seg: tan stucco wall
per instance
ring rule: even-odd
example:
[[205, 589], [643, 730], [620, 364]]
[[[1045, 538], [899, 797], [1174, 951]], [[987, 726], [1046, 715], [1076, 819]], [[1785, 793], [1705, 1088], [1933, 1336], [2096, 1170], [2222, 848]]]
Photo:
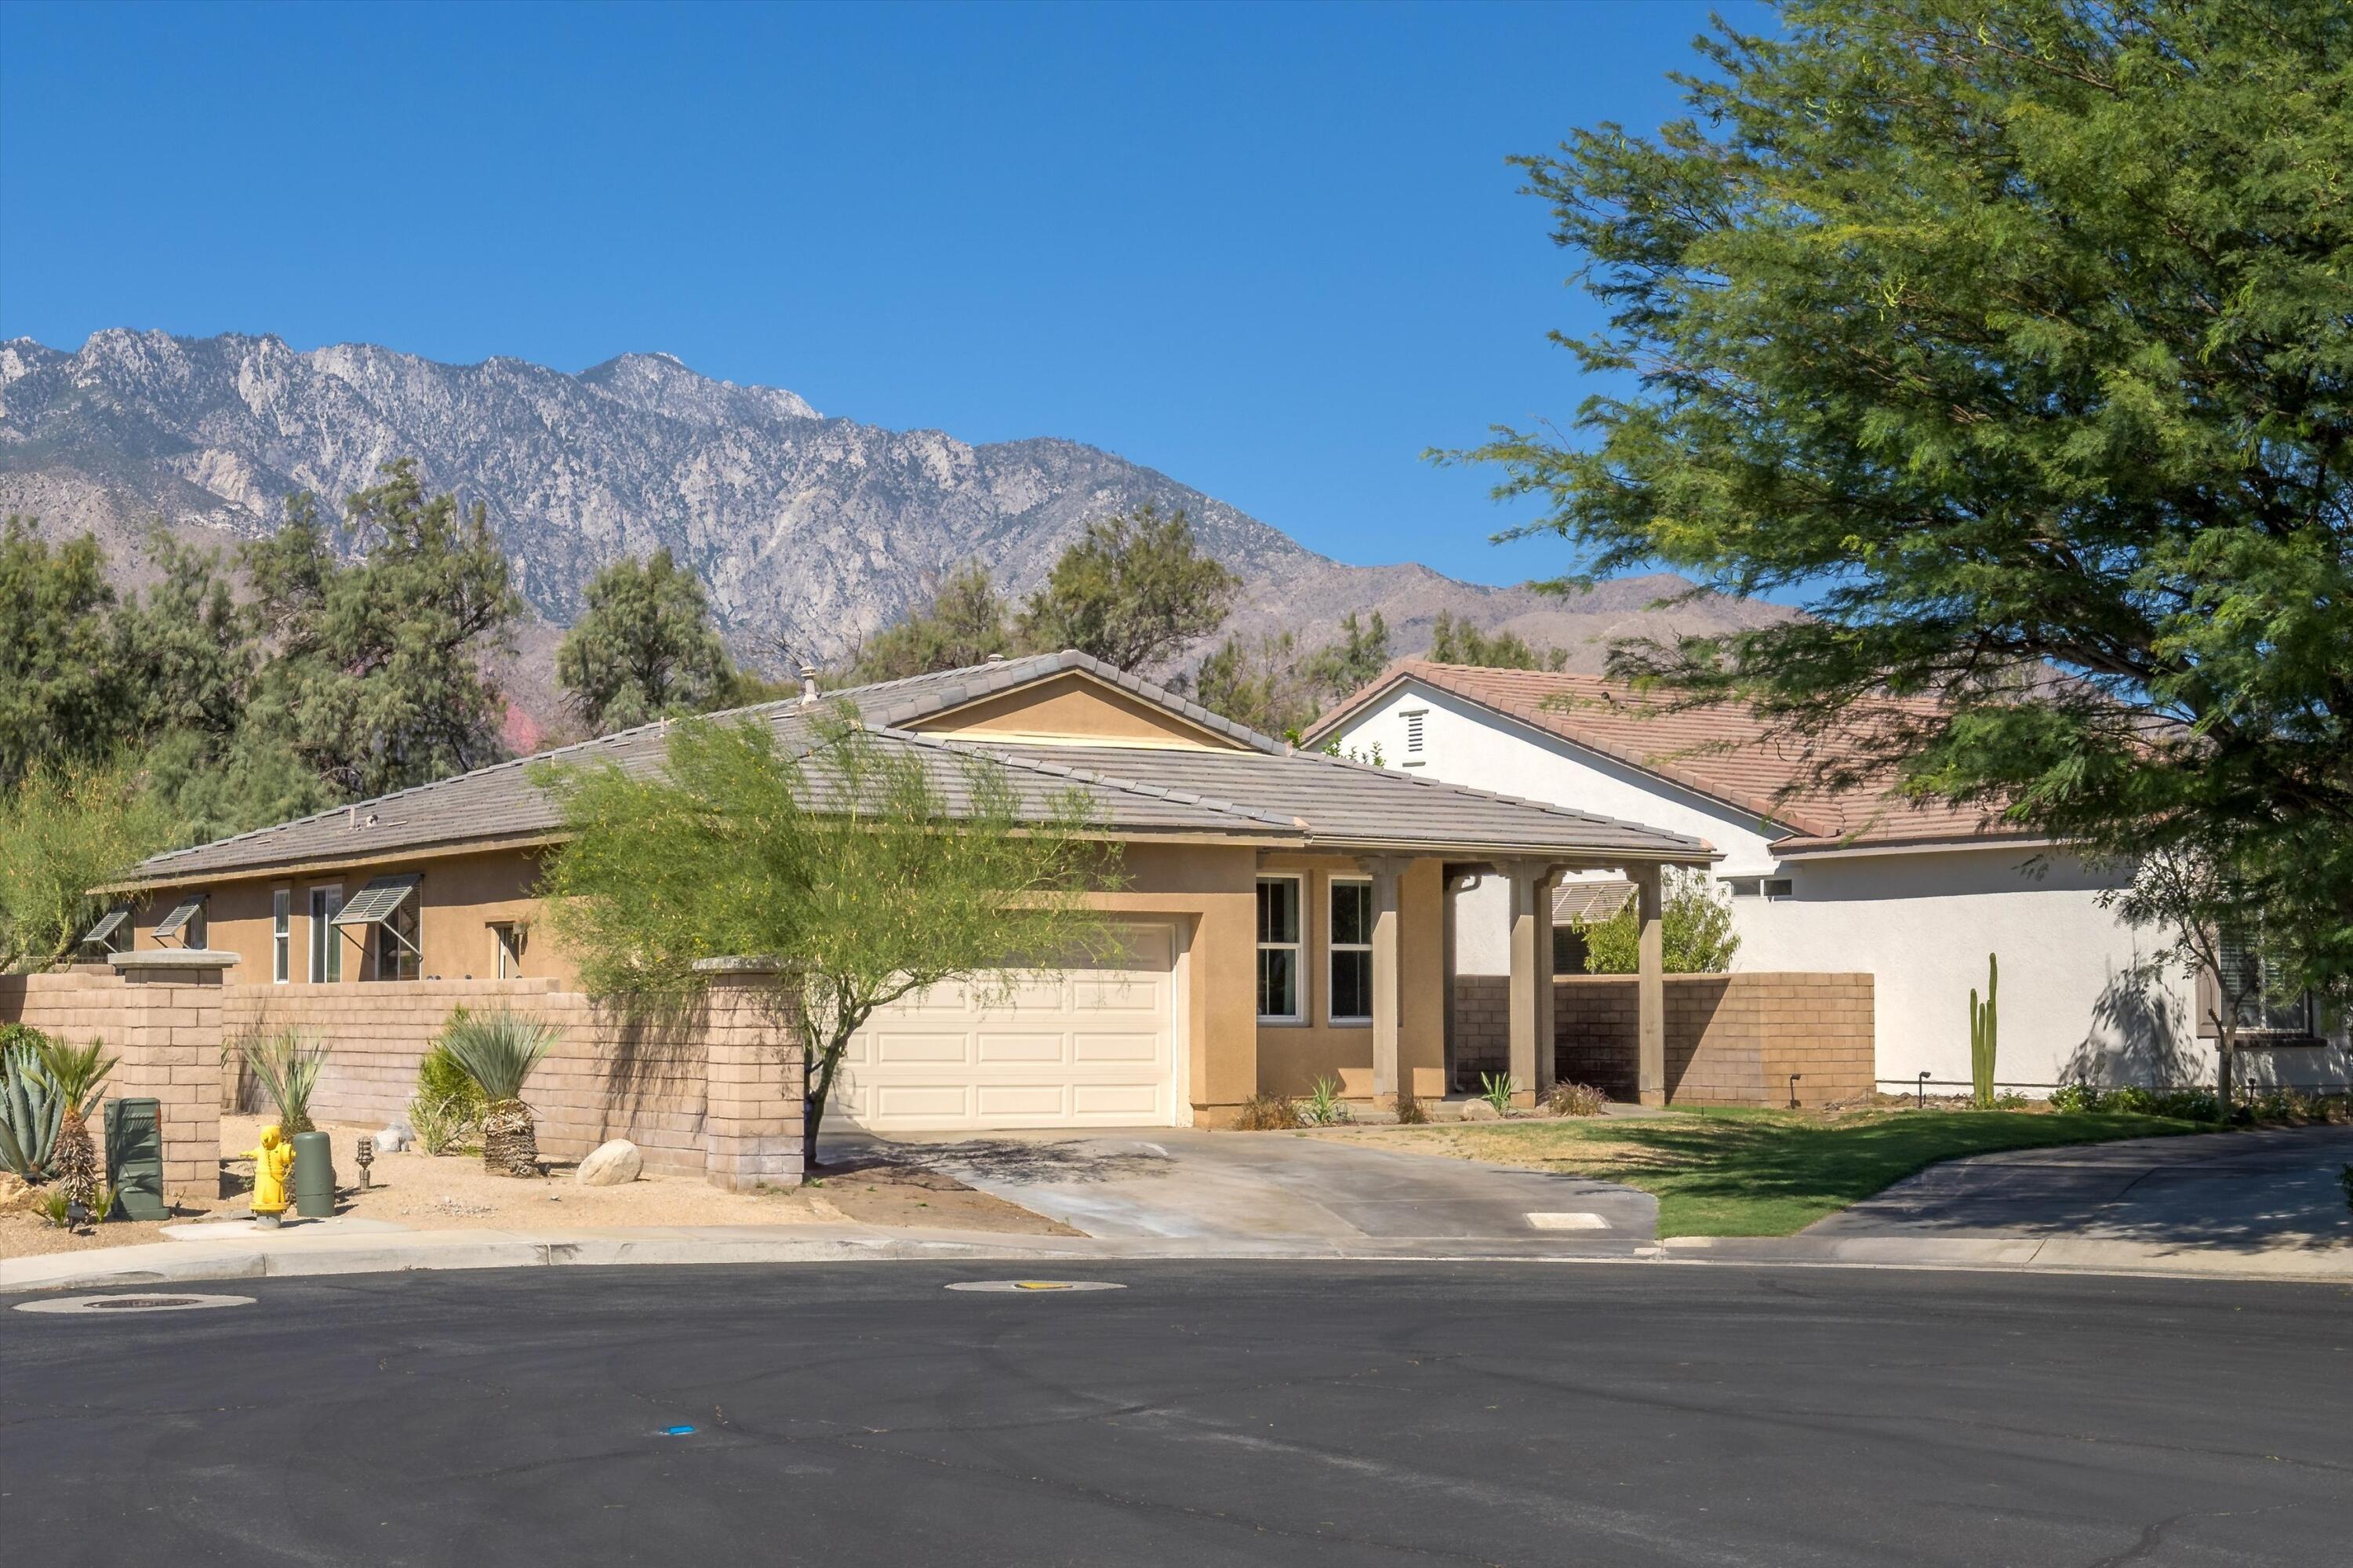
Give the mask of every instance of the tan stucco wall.
[[[509, 851], [480, 854], [391, 861], [341, 872], [305, 876], [190, 885], [185, 891], [207, 891], [208, 945], [240, 955], [237, 980], [242, 984], [271, 983], [272, 893], [290, 889], [289, 985], [308, 984], [311, 888], [339, 885], [346, 902], [375, 875], [419, 874], [421, 974], [444, 980], [491, 979], [498, 972], [491, 923], [534, 919], [539, 902], [530, 895], [540, 875], [536, 860], [523, 852]], [[518, 978], [552, 978], [571, 988], [574, 969], [543, 928], [529, 934]], [[149, 895], [134, 916], [140, 949], [164, 947], [153, 938], [153, 927], [176, 902], [173, 894]], [[343, 976], [346, 983], [374, 980], [372, 948], [349, 935], [343, 934]]]
[[[1329, 1018], [1330, 885], [1333, 879], [1365, 875], [1353, 857], [1272, 853], [1261, 857], [1261, 872], [1303, 874], [1304, 1022], [1256, 1025], [1260, 1088], [1288, 1097], [1306, 1094], [1320, 1076], [1337, 1076], [1349, 1098], [1369, 1099], [1373, 1093], [1373, 1038], [1370, 1024], [1334, 1024]], [[1401, 879], [1399, 890], [1400, 959], [1404, 1003], [1400, 1022], [1400, 1066], [1418, 1097], [1443, 1097], [1446, 983], [1442, 938], [1441, 864], [1436, 860], [1416, 861]], [[1242, 977], [1252, 1020], [1256, 1018], [1255, 906], [1252, 903], [1248, 969]]]
[[913, 727], [929, 733], [1014, 741], [1083, 740], [1089, 743], [1167, 748], [1238, 750], [1245, 747], [1229, 737], [1188, 723], [1165, 710], [1075, 672], [997, 696], [920, 722]]

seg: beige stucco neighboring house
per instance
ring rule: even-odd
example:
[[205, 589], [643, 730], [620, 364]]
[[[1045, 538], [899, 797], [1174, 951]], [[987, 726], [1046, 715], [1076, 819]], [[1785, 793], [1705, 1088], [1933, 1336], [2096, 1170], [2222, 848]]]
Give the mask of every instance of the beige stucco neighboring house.
[[[871, 1130], [1220, 1124], [1255, 1093], [1295, 1094], [1333, 1075], [1359, 1100], [1447, 1092], [1447, 885], [1478, 874], [1515, 891], [1507, 956], [1514, 1074], [1525, 1100], [1547, 1086], [1553, 1065], [1548, 911], [1560, 876], [1597, 873], [1654, 887], [1664, 866], [1713, 864], [1717, 852], [1703, 835], [1654, 827], [1566, 802], [1524, 801], [1465, 781], [1341, 761], [1240, 728], [1155, 684], [1068, 651], [828, 694], [889, 745], [935, 764], [945, 781], [971, 761], [999, 770], [1031, 810], [1076, 786], [1122, 858], [1125, 885], [1098, 896], [1129, 933], [1124, 955], [1102, 966], [1027, 975], [1010, 1003], [982, 1011], [962, 993], [910, 999], [872, 1022], [846, 1064], [838, 1108]], [[120, 889], [123, 915], [91, 944], [118, 951], [188, 948], [235, 956], [236, 1005], [250, 1006], [256, 986], [332, 993], [334, 1006], [309, 1012], [356, 1043], [399, 1007], [403, 989], [515, 979], [571, 990], [572, 964], [539, 917], [540, 863], [563, 839], [559, 811], [518, 760], [144, 862]], [[667, 731], [657, 724], [549, 754], [552, 759], [659, 768]], [[790, 747], [815, 744], [814, 696], [741, 710]], [[1655, 973], [1643, 984], [1643, 1038], [1656, 1047], [1662, 1011]], [[384, 1070], [385, 1095], [406, 1094], [396, 1062]]]
[[[1969, 1080], [1968, 995], [1987, 983], [1989, 954], [2000, 957], [2000, 1080], [2019, 1085], [2211, 1082], [2213, 1071], [2212, 990], [2153, 959], [2164, 938], [2120, 921], [2108, 900], [2129, 874], [1968, 810], [1869, 791], [1833, 792], [1813, 785], [1808, 758], [1752, 713], [1725, 705], [1669, 710], [1599, 676], [1402, 662], [1320, 718], [1304, 737], [1410, 777], [1471, 782], [1522, 798], [1567, 802], [1709, 842], [1723, 853], [1710, 872], [1739, 939], [1735, 971], [1866, 971], [1874, 977], [1877, 1075], [1891, 1090], [1925, 1075], [1946, 1086]], [[2293, 1000], [2245, 1019], [2255, 1045], [2245, 1063], [2249, 1080], [2338, 1088], [2353, 1075], [2341, 1024]], [[1459, 896], [1456, 969], [1466, 975], [1502, 973], [1508, 890], [1474, 885]], [[1627, 896], [1605, 874], [1579, 873], [1561, 891], [1561, 914], [1615, 911]]]

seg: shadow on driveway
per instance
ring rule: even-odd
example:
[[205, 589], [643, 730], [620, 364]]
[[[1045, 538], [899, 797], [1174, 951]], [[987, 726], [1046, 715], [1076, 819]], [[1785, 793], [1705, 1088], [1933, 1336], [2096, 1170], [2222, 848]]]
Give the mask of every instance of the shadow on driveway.
[[2002, 1152], [1941, 1163], [1809, 1227], [1809, 1236], [2058, 1237], [2132, 1241], [2169, 1246], [2263, 1248], [2353, 1245], [2353, 1218], [2339, 1175], [2353, 1157], [2353, 1128], [2323, 1126]]

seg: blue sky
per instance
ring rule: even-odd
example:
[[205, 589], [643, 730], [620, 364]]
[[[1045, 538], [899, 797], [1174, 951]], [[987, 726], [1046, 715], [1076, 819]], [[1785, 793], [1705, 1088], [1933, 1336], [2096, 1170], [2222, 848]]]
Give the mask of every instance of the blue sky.
[[[505, 354], [575, 371], [625, 350], [668, 350], [707, 375], [792, 387], [827, 413], [984, 440], [1060, 434], [1147, 462], [1349, 562], [1418, 560], [1477, 581], [1517, 581], [1568, 564], [1558, 542], [1494, 547], [1487, 536], [1514, 519], [1486, 498], [1492, 474], [1431, 467], [1423, 450], [1476, 441], [1489, 424], [1567, 418], [1586, 387], [1546, 329], [1591, 324], [1539, 206], [1504, 162], [1605, 119], [1649, 131], [1677, 108], [1665, 71], [1686, 67], [1707, 7], [1682, 3], [1343, 6], [702, 7], [41, 5], [0, 5], [0, 334], [70, 347], [101, 326], [276, 333], [299, 347], [358, 339], [460, 363]], [[1752, 28], [1768, 18], [1735, 0], [1722, 8]]]

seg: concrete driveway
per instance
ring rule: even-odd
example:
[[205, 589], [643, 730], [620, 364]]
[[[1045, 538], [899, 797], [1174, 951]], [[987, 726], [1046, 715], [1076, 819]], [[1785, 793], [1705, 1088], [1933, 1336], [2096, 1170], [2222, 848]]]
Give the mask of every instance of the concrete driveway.
[[1155, 1129], [1133, 1133], [1017, 1133], [882, 1140], [848, 1132], [824, 1139], [822, 1163], [875, 1159], [933, 1169], [1096, 1237], [1312, 1244], [1318, 1249], [1408, 1241], [1538, 1251], [1550, 1245], [1647, 1241], [1655, 1234], [1656, 1199], [1630, 1188], [1587, 1179], [1343, 1145], [1282, 1133], [1216, 1133], [1185, 1129]]
[[1992, 1154], [1941, 1163], [1809, 1228], [1806, 1236], [2062, 1237], [2188, 1247], [2273, 1249], [2353, 1245], [2353, 1213], [2348, 1211], [2339, 1172], [2353, 1160], [2353, 1128], [2327, 1127], [2163, 1138]]

